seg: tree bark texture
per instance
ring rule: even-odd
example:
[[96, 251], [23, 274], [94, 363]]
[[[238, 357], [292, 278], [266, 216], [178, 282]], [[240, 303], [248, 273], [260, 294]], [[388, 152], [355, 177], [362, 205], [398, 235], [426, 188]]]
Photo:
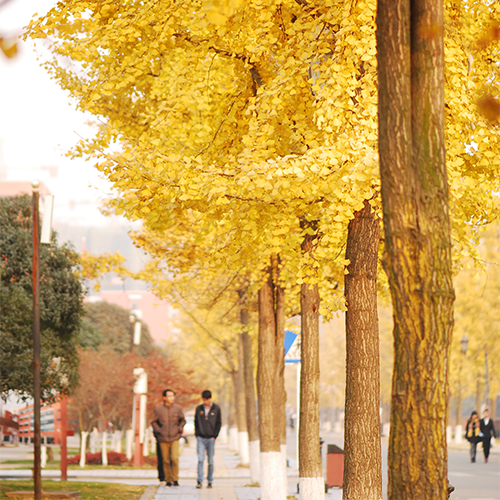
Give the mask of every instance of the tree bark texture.
[[240, 322], [242, 326], [241, 341], [243, 348], [243, 362], [245, 386], [246, 409], [247, 415], [247, 427], [250, 442], [258, 440], [259, 436], [257, 420], [256, 399], [253, 367], [252, 354], [252, 347], [251, 338], [249, 332], [249, 314], [246, 297], [246, 291], [239, 291], [240, 299]]
[[261, 452], [271, 451], [276, 452], [280, 451], [280, 439], [278, 414], [276, 405], [278, 389], [276, 382], [277, 369], [275, 361], [275, 327], [274, 304], [272, 278], [270, 273], [268, 281], [259, 289], [259, 338], [258, 371], [257, 375], [258, 383], [259, 415], [259, 425]]
[[[246, 408], [245, 399], [245, 394], [244, 371], [242, 365], [240, 364], [238, 369], [235, 373], [236, 391], [236, 413], [238, 432], [247, 432]], [[243, 355], [243, 350], [240, 338], [239, 347], [239, 358], [241, 364]]]
[[377, 267], [380, 236], [380, 225], [374, 214], [368, 201], [366, 201], [363, 209], [355, 213], [348, 227], [346, 257], [350, 262], [345, 279], [345, 295], [347, 304], [346, 321], [346, 387], [345, 410], [343, 500], [382, 499], [381, 435], [379, 410], [380, 400], [379, 338], [377, 304]]
[[453, 305], [454, 295], [451, 276], [451, 248], [444, 138], [444, 65], [442, 0], [379, 0], [377, 22], [379, 85], [379, 149], [386, 252], [384, 266], [389, 279], [394, 313], [394, 361], [389, 452], [389, 500], [438, 500], [447, 498], [447, 469], [446, 420], [448, 392], [449, 353], [453, 320]]
[[261, 500], [285, 500], [287, 495], [287, 489], [284, 481], [283, 466], [281, 455], [281, 413], [285, 411], [283, 398], [284, 390], [284, 376], [283, 371], [284, 361], [279, 360], [284, 357], [284, 291], [278, 284], [278, 264], [276, 260], [272, 260], [268, 270], [268, 278], [259, 291], [258, 297], [259, 313], [259, 346], [257, 380], [259, 407], [259, 424], [261, 459]]
[[239, 313], [242, 330], [240, 334], [240, 341], [243, 353], [243, 365], [245, 384], [245, 396], [246, 412], [250, 459], [250, 471], [252, 483], [260, 482], [260, 450], [255, 390], [253, 365], [252, 358], [252, 349], [251, 338], [249, 332], [249, 325], [250, 321], [246, 293], [244, 289], [238, 291], [239, 297]]
[[[304, 498], [304, 492], [302, 488], [302, 478], [323, 478], [319, 440], [319, 376], [320, 372], [319, 363], [319, 312], [320, 298], [317, 284], [302, 283], [301, 288], [300, 302], [301, 308], [301, 363], [300, 400], [299, 443], [299, 477], [301, 481], [301, 498]], [[304, 238], [302, 249], [304, 253], [312, 252], [314, 236], [308, 233]]]
[[281, 427], [281, 414], [285, 412], [286, 395], [284, 383], [284, 290], [279, 284], [279, 263], [278, 259], [272, 259], [268, 272], [268, 278], [259, 291], [258, 299], [259, 311], [259, 345], [257, 378], [258, 386], [259, 412], [259, 430], [261, 442], [261, 451], [279, 451], [282, 431]]

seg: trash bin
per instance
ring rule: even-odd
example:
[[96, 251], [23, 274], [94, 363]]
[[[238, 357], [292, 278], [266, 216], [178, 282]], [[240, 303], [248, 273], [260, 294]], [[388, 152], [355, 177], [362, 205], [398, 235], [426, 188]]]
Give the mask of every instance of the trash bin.
[[343, 487], [344, 460], [344, 453], [342, 449], [335, 445], [329, 444], [327, 448], [327, 481], [326, 481], [328, 488], [333, 487]]

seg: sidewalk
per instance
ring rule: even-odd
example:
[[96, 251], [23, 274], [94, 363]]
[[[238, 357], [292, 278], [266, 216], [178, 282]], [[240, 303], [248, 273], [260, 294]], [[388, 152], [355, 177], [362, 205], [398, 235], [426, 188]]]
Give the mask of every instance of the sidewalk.
[[[261, 496], [259, 487], [250, 487], [250, 472], [248, 468], [242, 468], [238, 466], [239, 460], [237, 455], [230, 451], [226, 445], [216, 444], [214, 463], [215, 475], [212, 489], [206, 489], [207, 482], [205, 478], [202, 489], [196, 489], [197, 465], [197, 459], [194, 441], [192, 446], [184, 448], [180, 462], [180, 487], [150, 486], [140, 500], [258, 500]], [[298, 472], [293, 466], [296, 460], [289, 460], [292, 467], [288, 469], [288, 485], [289, 497], [299, 499], [297, 492]], [[342, 500], [342, 489], [331, 489], [325, 497], [329, 500]], [[205, 461], [205, 469], [207, 465]]]
[[[196, 441], [191, 438], [190, 445], [182, 448], [180, 459], [179, 488], [168, 488], [159, 482], [157, 478], [157, 471], [152, 469], [142, 469], [120, 470], [115, 469], [89, 470], [68, 470], [68, 481], [96, 481], [146, 485], [149, 486], [140, 500], [256, 500], [261, 497], [260, 488], [247, 486], [251, 483], [249, 468], [239, 466], [239, 457], [225, 445], [216, 443], [214, 462], [215, 475], [212, 489], [206, 489], [207, 483], [205, 478], [202, 489], [196, 489], [197, 468]], [[296, 467], [296, 460], [290, 456], [288, 474], [288, 488], [290, 497], [300, 499], [297, 493], [298, 473]], [[12, 470], [0, 469], [0, 478], [26, 478], [31, 477], [31, 470]], [[61, 471], [55, 470], [42, 470], [42, 479], [59, 479]], [[331, 489], [326, 496], [326, 500], [342, 500], [342, 489]], [[208, 465], [205, 461], [205, 470]]]

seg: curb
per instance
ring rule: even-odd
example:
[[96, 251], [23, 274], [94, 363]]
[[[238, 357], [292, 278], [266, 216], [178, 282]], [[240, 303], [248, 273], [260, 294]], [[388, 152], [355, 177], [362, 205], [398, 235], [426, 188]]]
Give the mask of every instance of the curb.
[[153, 499], [156, 494], [158, 490], [158, 486], [149, 486], [139, 499], [142, 500], [153, 500]]

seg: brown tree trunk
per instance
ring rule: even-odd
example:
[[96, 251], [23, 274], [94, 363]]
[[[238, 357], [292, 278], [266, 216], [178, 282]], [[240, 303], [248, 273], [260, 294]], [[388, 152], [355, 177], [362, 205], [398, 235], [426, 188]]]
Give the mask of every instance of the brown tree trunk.
[[389, 279], [394, 313], [395, 360], [392, 391], [391, 428], [389, 447], [389, 500], [443, 500], [447, 498], [447, 468], [446, 421], [448, 390], [449, 354], [453, 321], [453, 305], [454, 295], [451, 274], [451, 248], [444, 138], [444, 85], [443, 0], [379, 0], [377, 18], [379, 86], [379, 149], [386, 252], [383, 263]]
[[229, 429], [229, 439], [230, 449], [234, 451], [239, 449], [238, 437], [237, 414], [236, 394], [237, 392], [237, 373], [234, 369], [230, 374], [231, 380], [231, 391], [229, 403], [229, 413], [228, 417]]
[[252, 354], [252, 347], [251, 338], [249, 332], [249, 314], [246, 296], [246, 292], [242, 290], [238, 292], [240, 296], [240, 322], [242, 326], [241, 341], [243, 348], [244, 374], [245, 384], [245, 391], [247, 415], [247, 426], [250, 442], [259, 440], [259, 436], [257, 420], [256, 401]]
[[[286, 395], [284, 374], [285, 366], [284, 344], [285, 326], [285, 299], [284, 290], [280, 285], [275, 285], [274, 289], [276, 336], [275, 351], [277, 371], [277, 380], [278, 400], [277, 409], [280, 420], [279, 424], [280, 428], [280, 439], [283, 464], [283, 470], [285, 485], [287, 484], [287, 470], [286, 447], [286, 407], [287, 395]], [[276, 258], [274, 264], [275, 269], [279, 272], [279, 258]]]
[[347, 304], [346, 321], [346, 384], [344, 446], [344, 471], [343, 500], [382, 499], [381, 435], [379, 410], [380, 402], [379, 338], [377, 304], [377, 267], [380, 236], [380, 225], [371, 208], [370, 203], [366, 201], [363, 209], [355, 213], [348, 227], [346, 257], [350, 262], [347, 268], [348, 272], [345, 276], [345, 295]]
[[275, 306], [282, 302], [283, 290], [277, 283], [277, 268], [272, 263], [268, 270], [268, 278], [259, 291], [258, 297], [259, 313], [259, 344], [257, 380], [259, 404], [259, 422], [261, 461], [261, 500], [285, 500], [287, 496], [287, 489], [284, 481], [283, 466], [280, 447], [281, 439], [280, 413], [282, 408], [280, 397], [282, 391], [283, 375], [280, 371], [277, 354], [280, 345], [283, 346], [284, 331], [278, 330], [277, 313], [280, 309]]
[[239, 439], [239, 453], [242, 466], [243, 465], [249, 465], [248, 433], [247, 426], [245, 389], [244, 368], [244, 359], [241, 335], [238, 340], [238, 359], [239, 357], [238, 369], [236, 373], [236, 414]]
[[[300, 396], [299, 441], [299, 471], [301, 500], [316, 500], [324, 495], [324, 485], [319, 442], [319, 377], [320, 373], [319, 362], [319, 309], [320, 301], [317, 283], [302, 283], [300, 301], [301, 307], [301, 363]], [[314, 236], [306, 233], [302, 247], [303, 253], [308, 254], [312, 252]]]

